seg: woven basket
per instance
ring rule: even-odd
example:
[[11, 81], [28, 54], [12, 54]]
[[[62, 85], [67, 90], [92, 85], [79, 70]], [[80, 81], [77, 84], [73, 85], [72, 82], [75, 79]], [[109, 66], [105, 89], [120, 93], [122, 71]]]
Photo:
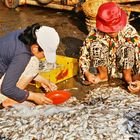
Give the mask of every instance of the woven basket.
[[110, 1], [111, 0], [88, 0], [82, 4], [82, 7], [83, 11], [86, 16], [86, 17], [91, 18], [89, 17], [95, 18], [99, 7], [102, 3]]

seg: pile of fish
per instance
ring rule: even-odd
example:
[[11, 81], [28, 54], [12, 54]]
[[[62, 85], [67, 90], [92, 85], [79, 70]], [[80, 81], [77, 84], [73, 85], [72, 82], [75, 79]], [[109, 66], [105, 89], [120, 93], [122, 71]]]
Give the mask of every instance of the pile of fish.
[[0, 110], [0, 132], [1, 140], [140, 140], [140, 98], [136, 95], [128, 93], [127, 91], [119, 87], [104, 87], [91, 90], [87, 93], [84, 99], [79, 101], [75, 97], [71, 97], [67, 102], [58, 106], [52, 105], [35, 106], [33, 107], [23, 106], [22, 104], [11, 108]]

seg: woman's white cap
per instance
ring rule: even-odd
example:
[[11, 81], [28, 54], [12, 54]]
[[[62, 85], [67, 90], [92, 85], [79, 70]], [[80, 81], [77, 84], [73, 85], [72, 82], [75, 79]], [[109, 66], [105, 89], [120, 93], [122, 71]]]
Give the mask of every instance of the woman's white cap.
[[51, 27], [45, 26], [41, 26], [37, 31], [36, 29], [35, 35], [36, 33], [37, 41], [38, 45], [43, 49], [45, 57], [47, 62], [51, 63], [55, 63], [56, 61], [56, 51], [58, 47], [60, 40], [59, 36], [55, 29]]

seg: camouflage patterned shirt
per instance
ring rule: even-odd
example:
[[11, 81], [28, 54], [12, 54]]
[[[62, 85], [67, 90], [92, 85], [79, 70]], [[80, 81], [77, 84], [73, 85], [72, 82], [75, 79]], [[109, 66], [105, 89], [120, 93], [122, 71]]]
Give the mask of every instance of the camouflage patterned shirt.
[[104, 66], [108, 68], [108, 73], [111, 77], [118, 78], [122, 78], [122, 70], [125, 69], [132, 69], [134, 73], [138, 73], [140, 66], [140, 37], [134, 27], [133, 27], [129, 24], [127, 24], [123, 30], [119, 32], [117, 37], [115, 38], [110, 37], [109, 35], [103, 32], [102, 32], [95, 28], [91, 31], [84, 42], [82, 47], [81, 48], [80, 56], [79, 61], [80, 72], [82, 75], [84, 71], [89, 70], [91, 66], [92, 67]]

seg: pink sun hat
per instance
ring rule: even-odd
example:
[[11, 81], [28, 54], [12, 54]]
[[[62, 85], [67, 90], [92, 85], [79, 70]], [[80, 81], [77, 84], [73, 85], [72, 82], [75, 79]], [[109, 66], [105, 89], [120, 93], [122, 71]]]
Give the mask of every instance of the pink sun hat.
[[98, 29], [103, 32], [110, 33], [114, 32], [118, 32], [123, 29], [126, 25], [127, 21], [127, 15], [125, 11], [120, 8], [119, 7], [116, 3], [112, 2], [108, 2], [103, 4], [99, 7], [96, 18], [96, 25], [97, 29]]

